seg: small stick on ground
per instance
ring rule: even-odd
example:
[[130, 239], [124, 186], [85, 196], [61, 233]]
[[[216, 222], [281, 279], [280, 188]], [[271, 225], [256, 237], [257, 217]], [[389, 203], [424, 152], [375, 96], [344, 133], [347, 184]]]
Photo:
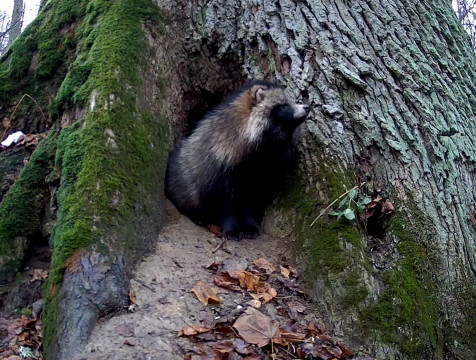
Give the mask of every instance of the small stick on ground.
[[156, 290], [152, 288], [143, 282], [137, 279], [131, 279], [133, 280], [141, 285], [146, 288], [150, 290], [155, 293], [156, 291]]
[[224, 239], [223, 237], [222, 240], [218, 246], [213, 250], [212, 249], [212, 253], [216, 253], [218, 250], [222, 248], [226, 241], [225, 237]]

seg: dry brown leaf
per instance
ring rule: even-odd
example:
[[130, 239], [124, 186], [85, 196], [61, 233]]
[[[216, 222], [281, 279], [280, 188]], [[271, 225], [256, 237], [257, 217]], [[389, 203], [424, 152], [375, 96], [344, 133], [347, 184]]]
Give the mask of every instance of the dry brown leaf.
[[48, 278], [49, 273], [47, 270], [41, 269], [33, 269], [31, 272], [31, 276], [30, 283], [36, 281], [42, 281]]
[[393, 204], [388, 200], [386, 200], [383, 206], [383, 210], [382, 210], [385, 215], [388, 215], [393, 213], [395, 209], [394, 208]]
[[256, 344], [260, 347], [266, 346], [271, 341], [281, 342], [279, 328], [275, 321], [272, 320], [267, 316], [255, 309], [250, 308], [248, 309], [253, 311], [248, 311], [237, 319], [233, 325], [233, 326], [238, 332], [241, 337], [247, 342], [252, 344]]
[[205, 268], [205, 269], [213, 271], [217, 271], [219, 267], [222, 263], [220, 262], [212, 261], [212, 262], [206, 265]]
[[238, 272], [229, 271], [225, 271], [220, 273], [213, 276], [213, 280], [215, 284], [216, 285], [220, 287], [228, 289], [234, 291], [242, 291], [240, 285]]
[[233, 344], [235, 348], [235, 351], [243, 355], [248, 355], [252, 352], [250, 344], [247, 343], [243, 340], [239, 338], [237, 338], [233, 340]]
[[259, 299], [254, 299], [249, 301], [248, 300], [247, 304], [257, 309], [259, 309], [261, 306], [261, 301], [257, 300]]
[[24, 325], [25, 325], [25, 319], [23, 318], [19, 318], [17, 319], [16, 319], [7, 326], [8, 333], [12, 335], [19, 335], [22, 333]]
[[275, 271], [276, 271], [276, 266], [267, 260], [263, 258], [256, 259], [253, 263], [257, 269], [261, 269], [266, 271], [267, 272], [271, 273]]
[[307, 310], [307, 306], [297, 301], [290, 301], [292, 302], [288, 302], [287, 305], [289, 309], [289, 314], [291, 318], [295, 319], [298, 317], [298, 313], [303, 313]]
[[318, 335], [326, 333], [327, 331], [324, 325], [320, 323], [316, 323], [310, 322], [308, 325], [307, 330], [309, 330], [313, 336], [318, 336]]
[[208, 332], [212, 330], [212, 328], [211, 327], [198, 324], [193, 324], [192, 326], [188, 326], [179, 331], [178, 336], [190, 336], [194, 335]]
[[281, 274], [284, 278], [289, 279], [290, 279], [290, 277], [291, 271], [288, 269], [280, 265], [280, 268]]
[[129, 291], [129, 299], [132, 304], [136, 304], [136, 294], [135, 290], [131, 287]]
[[136, 344], [135, 340], [131, 339], [127, 339], [124, 341], [124, 345], [133, 346], [137, 345]]
[[220, 359], [231, 352], [235, 349], [233, 342], [229, 341], [226, 341], [214, 347], [215, 352], [220, 356]]
[[306, 334], [300, 333], [290, 333], [281, 331], [282, 343], [279, 344], [284, 345], [286, 345], [292, 343], [296, 343], [300, 342], [305, 339], [307, 338]]
[[218, 237], [222, 237], [221, 231], [219, 226], [215, 225], [211, 225], [208, 227], [210, 232], [214, 234], [214, 235]]
[[194, 286], [191, 291], [194, 292], [200, 302], [201, 302], [205, 305], [214, 304], [218, 304], [222, 303], [218, 296], [216, 291], [208, 286], [204, 281], [200, 280]]
[[253, 274], [249, 272], [244, 271], [239, 273], [239, 282], [241, 287], [249, 291], [255, 292], [260, 283], [260, 281], [259, 276]]

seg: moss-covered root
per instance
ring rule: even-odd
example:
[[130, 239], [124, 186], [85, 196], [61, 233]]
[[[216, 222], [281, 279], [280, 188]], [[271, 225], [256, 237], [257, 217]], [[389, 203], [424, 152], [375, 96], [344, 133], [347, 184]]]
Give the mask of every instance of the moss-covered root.
[[0, 283], [12, 279], [16, 272], [20, 270], [26, 251], [33, 240], [33, 236], [38, 230], [42, 221], [42, 214], [45, 204], [49, 199], [47, 177], [51, 172], [53, 167], [57, 135], [53, 131], [45, 140], [41, 142], [28, 163], [21, 172], [18, 179], [12, 186], [0, 204]]
[[126, 274], [126, 263], [123, 256], [110, 254], [106, 255], [96, 252], [87, 252], [81, 251], [70, 258], [69, 269], [65, 272], [63, 285], [58, 289], [56, 294], [52, 297], [53, 301], [48, 304], [48, 310], [55, 313], [50, 313], [49, 317], [54, 319], [54, 327], [49, 326], [43, 334], [48, 340], [48, 359], [69, 359], [82, 348], [88, 339], [94, 325], [99, 317], [128, 305], [128, 298], [129, 280]]

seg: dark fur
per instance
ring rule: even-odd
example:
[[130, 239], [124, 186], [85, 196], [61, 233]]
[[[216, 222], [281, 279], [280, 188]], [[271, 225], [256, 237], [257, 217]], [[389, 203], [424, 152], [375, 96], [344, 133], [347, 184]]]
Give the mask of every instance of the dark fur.
[[286, 165], [290, 161], [293, 142], [293, 131], [304, 121], [309, 109], [301, 105], [296, 105], [289, 101], [285, 95], [284, 89], [273, 84], [262, 82], [254, 82], [240, 89], [207, 115], [199, 123], [193, 132], [169, 157], [166, 179], [166, 195], [171, 199], [181, 212], [200, 223], [219, 225], [223, 236], [230, 239], [253, 238], [259, 234], [258, 222], [283, 179]]

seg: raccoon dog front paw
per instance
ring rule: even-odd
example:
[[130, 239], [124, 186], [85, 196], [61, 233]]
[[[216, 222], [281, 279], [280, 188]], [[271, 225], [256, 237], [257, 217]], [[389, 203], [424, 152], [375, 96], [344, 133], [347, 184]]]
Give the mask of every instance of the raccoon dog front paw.
[[224, 238], [237, 241], [241, 239], [242, 235], [241, 231], [235, 219], [233, 218], [228, 218], [221, 222], [220, 228], [222, 235]]

